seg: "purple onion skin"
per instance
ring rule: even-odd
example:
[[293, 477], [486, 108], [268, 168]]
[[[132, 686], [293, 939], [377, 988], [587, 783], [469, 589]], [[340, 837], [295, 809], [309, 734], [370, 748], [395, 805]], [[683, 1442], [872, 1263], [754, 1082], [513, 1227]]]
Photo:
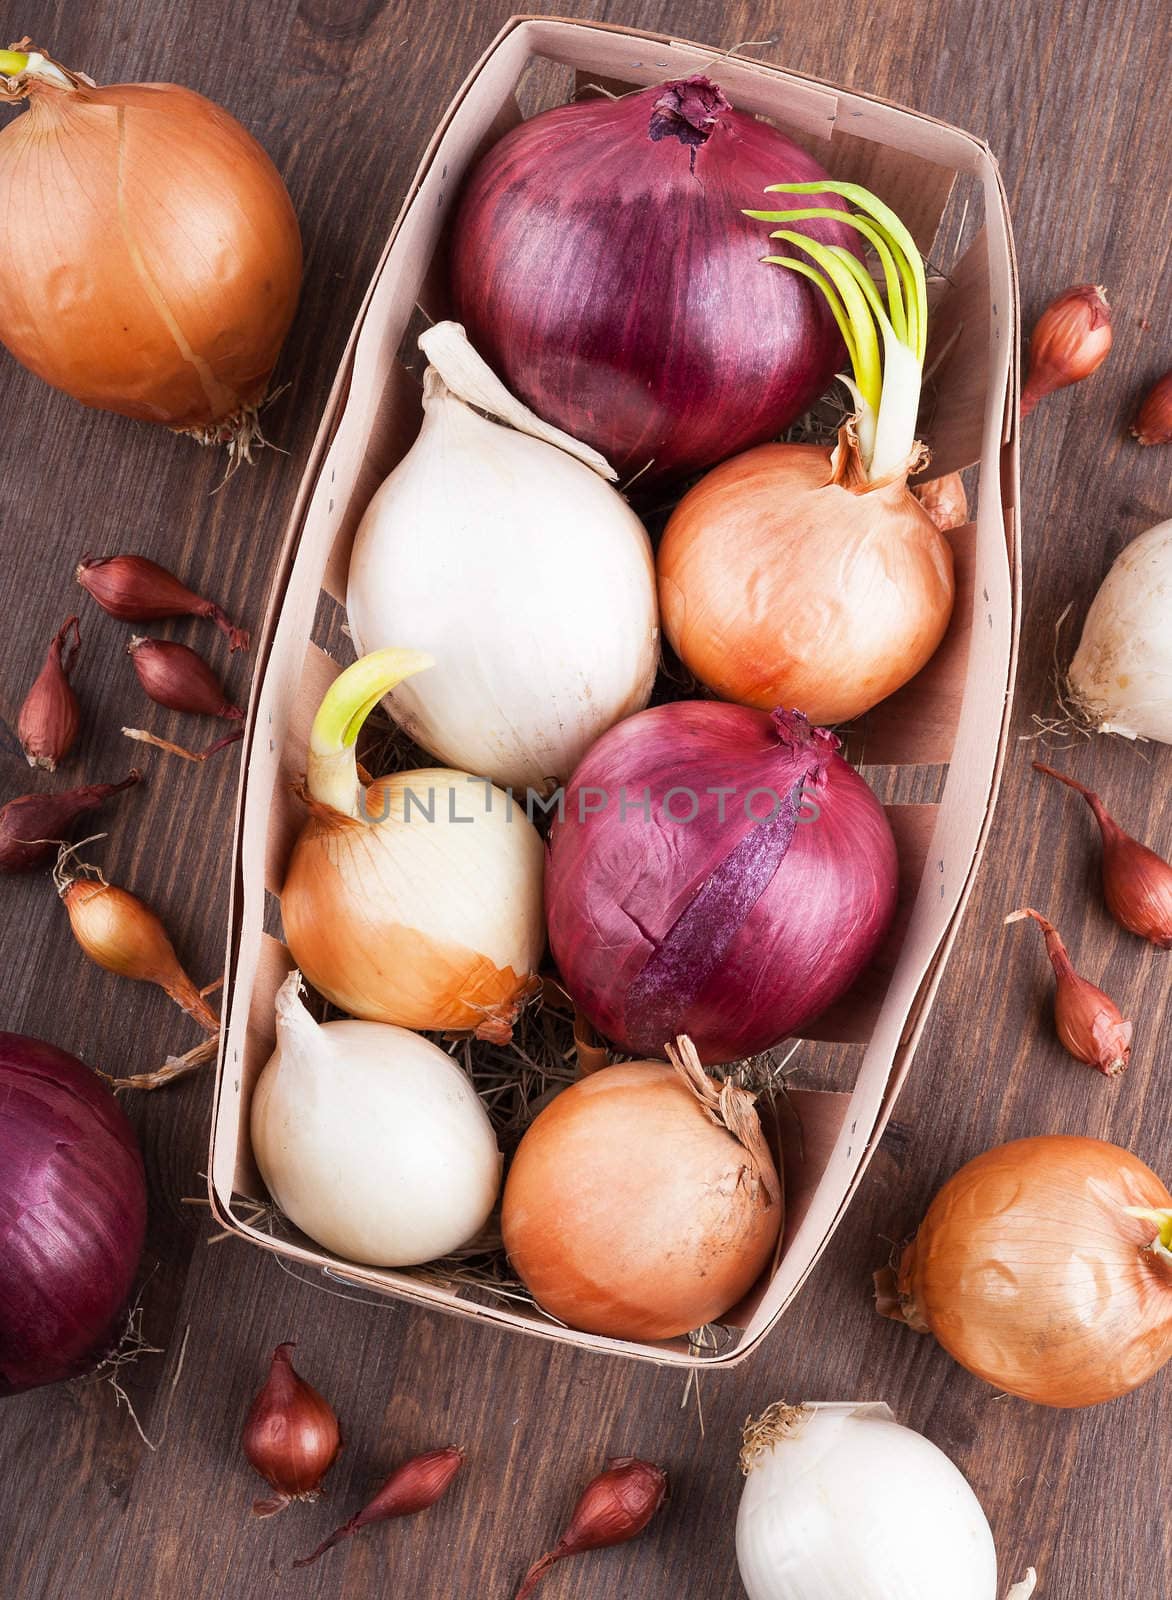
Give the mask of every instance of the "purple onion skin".
[[88, 1372], [116, 1343], [143, 1246], [146, 1220], [146, 1192], [143, 1162], [133, 1129], [110, 1090], [77, 1059], [47, 1043], [18, 1034], [0, 1035], [0, 1397]]
[[[846, 357], [833, 317], [814, 286], [796, 274], [760, 263], [782, 247], [768, 239], [769, 226], [742, 216], [742, 208], [795, 205], [846, 209], [838, 196], [765, 196], [768, 184], [823, 180], [825, 169], [778, 130], [732, 109], [717, 89], [703, 79], [656, 87], [615, 100], [595, 99], [547, 111], [508, 133], [474, 169], [458, 209], [450, 252], [455, 305], [473, 343], [513, 391], [541, 416], [603, 452], [626, 480], [652, 462], [638, 485], [683, 477], [775, 436], [822, 395]], [[682, 119], [665, 131], [657, 103], [681, 90], [711, 106], [715, 121], [697, 133]], [[817, 220], [796, 225], [814, 237], [858, 251], [858, 234], [848, 226]], [[649, 136], [654, 116], [661, 136]]]
[[57, 794], [32, 794], [15, 797], [0, 808], [0, 873], [13, 873], [30, 870], [55, 858], [62, 840], [73, 833], [81, 819], [103, 806], [107, 800], [140, 781], [140, 774], [133, 768], [127, 778], [116, 784], [88, 785]]
[[[689, 1033], [705, 1064], [728, 1063], [769, 1048], [807, 1024], [849, 988], [870, 961], [891, 922], [897, 899], [898, 866], [894, 840], [882, 807], [864, 780], [836, 752], [837, 740], [796, 713], [766, 713], [725, 703], [691, 700], [654, 707], [617, 724], [595, 744], [574, 773], [551, 835], [546, 877], [546, 908], [552, 952], [568, 992], [600, 1033], [626, 1052], [658, 1058], [676, 1033]], [[780, 805], [764, 793], [753, 798], [752, 808], [769, 820], [756, 825], [746, 816], [745, 799], [754, 788], [775, 791]], [[705, 792], [716, 786], [735, 787], [719, 820], [720, 799]], [[695, 820], [671, 822], [693, 810], [687, 790], [699, 797]], [[640, 808], [644, 789], [650, 793], [650, 821]]]

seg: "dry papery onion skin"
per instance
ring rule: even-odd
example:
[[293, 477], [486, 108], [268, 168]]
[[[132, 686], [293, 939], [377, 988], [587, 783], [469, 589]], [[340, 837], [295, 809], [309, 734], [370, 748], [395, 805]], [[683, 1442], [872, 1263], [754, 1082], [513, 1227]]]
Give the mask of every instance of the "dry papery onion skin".
[[193, 91], [169, 83], [97, 86], [34, 55], [30, 69], [0, 80], [0, 98], [30, 102], [0, 132], [0, 214], [9, 219], [0, 255], [0, 325], [3, 341], [23, 366], [84, 404], [191, 433], [203, 442], [235, 442], [243, 455], [256, 438], [256, 415], [297, 305], [303, 257], [297, 219], [280, 175], [258, 142], [225, 110]]
[[834, 451], [815, 445], [763, 445], [715, 468], [685, 495], [669, 520], [657, 559], [664, 634], [687, 667], [722, 698], [768, 710], [778, 705], [799, 706], [814, 723], [841, 723], [864, 713], [918, 673], [939, 647], [951, 618], [955, 589], [952, 549], [907, 485], [906, 470], [869, 482], [860, 468], [856, 447], [844, 428]]
[[[506, 821], [506, 796], [494, 788], [490, 807], [483, 786], [470, 783], [466, 774], [443, 767], [399, 773], [375, 781], [365, 790], [368, 813], [385, 821], [361, 822], [314, 808], [294, 849], [281, 897], [287, 942], [309, 982], [330, 1001], [355, 1017], [426, 1031], [475, 1031], [486, 1037], [505, 1038], [532, 985], [544, 942], [541, 902], [543, 843], [521, 812]], [[474, 826], [423, 825], [405, 820], [408, 791], [420, 797], [435, 789], [440, 819], [452, 796], [462, 815], [474, 815]], [[437, 893], [437, 875], [448, 893]]]
[[506, 1043], [520, 1008], [533, 991], [546, 936], [541, 902], [545, 847], [525, 813], [485, 779], [448, 768], [424, 768], [365, 782], [357, 767], [355, 744], [363, 724], [382, 698], [408, 675], [430, 669], [434, 659], [423, 652], [388, 647], [363, 656], [344, 670], [325, 693], [311, 729], [303, 794], [311, 813], [294, 847], [282, 892], [282, 915], [288, 946], [305, 977], [323, 996], [356, 1018], [425, 1031], [472, 1031], [481, 1037]]
[[1143, 1384], [1172, 1357], [1172, 1258], [1152, 1216], [1172, 1208], [1172, 1197], [1157, 1175], [1125, 1149], [1091, 1138], [1049, 1134], [993, 1148], [966, 1165], [938, 1193], [899, 1267], [902, 1318], [919, 1331], [930, 1331], [956, 1361], [999, 1389], [1042, 1405], [1079, 1408], [1121, 1396]]
[[1141, 533], [1119, 553], [1088, 610], [1080, 642], [1067, 674], [1063, 704], [1075, 726], [1088, 731], [1116, 734], [1134, 740], [1150, 739], [1172, 745], [1172, 640], [1167, 597], [1172, 580], [1172, 518]]
[[673, 1066], [644, 1060], [602, 1068], [563, 1091], [538, 1115], [523, 1137], [508, 1174], [502, 1209], [502, 1234], [512, 1266], [542, 1308], [574, 1329], [619, 1339], [658, 1341], [673, 1338], [718, 1319], [745, 1296], [772, 1258], [782, 1221], [781, 1185], [771, 1157], [761, 1144], [752, 1153], [710, 1114]]

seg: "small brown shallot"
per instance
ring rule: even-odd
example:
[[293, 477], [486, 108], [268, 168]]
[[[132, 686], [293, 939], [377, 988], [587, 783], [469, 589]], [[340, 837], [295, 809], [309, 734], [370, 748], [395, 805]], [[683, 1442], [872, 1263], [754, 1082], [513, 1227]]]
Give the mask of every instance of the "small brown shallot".
[[533, 1564], [523, 1580], [515, 1600], [526, 1600], [558, 1561], [588, 1550], [611, 1547], [629, 1541], [642, 1532], [662, 1504], [668, 1489], [667, 1475], [661, 1467], [637, 1458], [614, 1458], [608, 1461], [606, 1470], [594, 1478], [581, 1493], [568, 1526], [556, 1545]]
[[[42, 669], [27, 695], [18, 716], [18, 736], [29, 765], [53, 772], [74, 745], [80, 726], [80, 709], [76, 695], [68, 680], [80, 648], [79, 618], [71, 615], [52, 640]], [[70, 644], [70, 629], [74, 635]]]
[[[239, 723], [243, 721], [244, 711], [227, 699], [224, 689], [211, 669], [195, 651], [180, 643], [136, 636], [126, 646], [140, 682], [151, 699], [164, 707], [181, 712], [219, 717]], [[125, 736], [194, 762], [200, 762], [244, 737], [242, 728], [199, 752], [194, 752], [142, 729], [123, 727]]]
[[54, 886], [67, 911], [74, 934], [83, 951], [101, 968], [118, 975], [158, 985], [208, 1033], [217, 1033], [221, 1022], [182, 967], [167, 932], [156, 913], [133, 893], [106, 881], [99, 868], [76, 860], [77, 846], [63, 845], [54, 872]]
[[1067, 289], [1050, 302], [1036, 323], [1030, 342], [1028, 369], [1022, 393], [1020, 414], [1023, 419], [1031, 412], [1039, 400], [1057, 390], [1085, 379], [1106, 359], [1112, 344], [1111, 308], [1101, 285], [1082, 284]]
[[1056, 977], [1055, 1020], [1059, 1038], [1065, 1049], [1075, 1058], [1095, 1067], [1107, 1077], [1118, 1077], [1129, 1064], [1133, 1023], [1124, 1019], [1116, 1005], [1105, 993], [1076, 972], [1058, 931], [1048, 919], [1032, 908], [1023, 908], [1004, 918], [1007, 924], [1030, 918], [1037, 922], [1044, 932], [1047, 951]]
[[410, 1459], [397, 1468], [385, 1481], [372, 1500], [358, 1513], [335, 1531], [308, 1556], [294, 1561], [294, 1567], [303, 1567], [313, 1563], [332, 1547], [372, 1523], [415, 1515], [436, 1503], [444, 1494], [464, 1461], [464, 1452], [457, 1447], [449, 1446]]
[[144, 557], [130, 554], [96, 557], [86, 554], [75, 570], [76, 579], [108, 614], [120, 620], [131, 622], [151, 621], [183, 616], [203, 617], [213, 621], [229, 640], [230, 652], [248, 648], [249, 634], [234, 625], [219, 606], [195, 593], [164, 567]]
[[166, 708], [182, 712], [239, 720], [244, 716], [241, 709], [228, 700], [222, 686], [209, 666], [194, 650], [178, 642], [135, 636], [126, 647], [140, 682], [150, 698]]
[[1099, 826], [1102, 842], [1102, 881], [1105, 901], [1114, 920], [1126, 930], [1146, 939], [1163, 949], [1172, 949], [1172, 866], [1154, 851], [1125, 832], [1108, 813], [1097, 794], [1071, 777], [1035, 760], [1034, 769], [1068, 786], [1084, 797]]
[[139, 782], [140, 774], [133, 769], [121, 783], [88, 785], [57, 794], [30, 794], [16, 797], [0, 808], [0, 872], [7, 873], [28, 870], [49, 861], [56, 855], [63, 840], [74, 830], [81, 819], [100, 808], [108, 799]]
[[338, 1420], [328, 1401], [296, 1372], [289, 1354], [296, 1345], [287, 1341], [274, 1349], [266, 1382], [254, 1399], [242, 1431], [242, 1448], [250, 1464], [277, 1491], [273, 1497], [254, 1501], [252, 1514], [266, 1518], [282, 1510], [293, 1500], [315, 1501], [322, 1481], [339, 1454], [343, 1443]]
[[1138, 409], [1131, 431], [1133, 435], [1141, 445], [1150, 446], [1172, 443], [1172, 370], [1168, 370], [1150, 389]]

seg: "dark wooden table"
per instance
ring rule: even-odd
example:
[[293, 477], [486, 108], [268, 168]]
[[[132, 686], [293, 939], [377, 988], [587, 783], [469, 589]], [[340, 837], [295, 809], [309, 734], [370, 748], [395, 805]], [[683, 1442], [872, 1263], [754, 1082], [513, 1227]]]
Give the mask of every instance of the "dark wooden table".
[[[1160, 1600], [1172, 1591], [1166, 1488], [1172, 1476], [1172, 1376], [1112, 1405], [1068, 1416], [998, 1397], [933, 1346], [873, 1314], [869, 1272], [916, 1222], [936, 1186], [970, 1155], [1008, 1137], [1059, 1129], [1111, 1137], [1172, 1175], [1167, 958], [1117, 934], [1095, 902], [1089, 817], [1029, 772], [1030, 745], [1014, 743], [985, 866], [909, 1084], [854, 1207], [813, 1279], [764, 1350], [737, 1372], [705, 1375], [689, 1395], [679, 1374], [599, 1359], [389, 1304], [363, 1305], [287, 1275], [276, 1261], [235, 1240], [213, 1243], [202, 1195], [212, 1075], [128, 1103], [146, 1152], [152, 1199], [142, 1323], [155, 1346], [124, 1379], [150, 1447], [103, 1382], [40, 1391], [0, 1405], [0, 1593], [4, 1600], [191, 1600], [394, 1595], [420, 1600], [507, 1600], [527, 1559], [553, 1539], [579, 1485], [612, 1453], [664, 1460], [675, 1484], [671, 1509], [638, 1545], [559, 1568], [544, 1592], [554, 1596], [733, 1599], [737, 1429], [746, 1413], [776, 1398], [881, 1398], [948, 1450], [970, 1477], [994, 1524], [1006, 1579], [1036, 1562], [1044, 1600]], [[281, 446], [217, 494], [218, 461], [160, 431], [80, 409], [0, 357], [4, 434], [0, 495], [7, 624], [0, 636], [0, 713], [10, 724], [51, 633], [81, 598], [70, 574], [82, 552], [135, 548], [174, 564], [249, 621], [260, 619], [272, 558], [351, 318], [425, 142], [457, 83], [506, 15], [485, 0], [456, 9], [386, 0], [206, 0], [184, 7], [157, 0], [2, 0], [3, 42], [25, 33], [98, 80], [173, 79], [214, 95], [258, 135], [284, 173], [303, 223], [308, 260], [304, 302], [279, 374], [291, 385], [270, 424]], [[1167, 12], [1160, 0], [882, 0], [766, 8], [707, 0], [629, 7], [566, 0], [566, 8], [726, 45], [776, 37], [754, 54], [917, 106], [986, 137], [1002, 163], [1014, 212], [1027, 319], [1066, 282], [1103, 281], [1115, 305], [1116, 351], [1097, 378], [1045, 404], [1025, 430], [1025, 604], [1016, 732], [1049, 707], [1054, 621], [1069, 600], [1080, 615], [1112, 557], [1129, 538], [1172, 512], [1169, 451], [1140, 451], [1124, 433], [1137, 392], [1172, 360]], [[44, 1036], [113, 1072], [140, 1070], [194, 1041], [166, 1000], [98, 973], [75, 950], [45, 874], [3, 884], [1, 1026]], [[231, 755], [201, 769], [153, 759], [148, 783], [123, 801], [99, 856], [113, 876], [149, 897], [177, 932], [182, 957], [204, 982], [221, 968], [235, 767]], [[247, 1515], [257, 1484], [238, 1451], [240, 1423], [273, 1344], [293, 1337], [303, 1371], [333, 1397], [348, 1437], [327, 1501], [260, 1524]], [[1051, 910], [1083, 965], [1137, 1017], [1135, 1065], [1113, 1085], [1062, 1055], [1044, 1014], [1050, 987], [1039, 940], [1001, 927], [1004, 911], [1028, 899]], [[425, 1519], [360, 1538], [304, 1574], [287, 1570], [397, 1459], [452, 1438], [471, 1453], [461, 1490]], [[81, 765], [93, 780], [121, 776], [133, 754], [117, 730], [144, 712], [117, 626], [86, 602], [80, 684], [88, 723]], [[1138, 834], [1172, 852], [1168, 751], [1099, 740], [1064, 757]], [[0, 751], [3, 795], [31, 787], [22, 761]], [[245, 696], [248, 661], [236, 659], [229, 685]]]

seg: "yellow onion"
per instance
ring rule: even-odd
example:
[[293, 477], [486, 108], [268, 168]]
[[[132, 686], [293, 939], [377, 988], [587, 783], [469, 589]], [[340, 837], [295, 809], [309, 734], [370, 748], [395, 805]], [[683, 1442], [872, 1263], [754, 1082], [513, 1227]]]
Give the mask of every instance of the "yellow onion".
[[874, 252], [887, 299], [855, 255], [788, 226], [769, 235], [801, 253], [763, 257], [763, 263], [800, 274], [818, 286], [840, 326], [855, 377], [846, 380], [858, 408], [833, 449], [812, 445], [764, 445], [733, 458], [702, 479], [680, 502], [665, 531], [657, 562], [663, 630], [688, 669], [720, 696], [759, 708], [798, 707], [815, 723], [835, 723], [859, 716], [915, 675], [934, 653], [946, 630], [955, 598], [952, 550], [907, 484], [908, 475], [924, 464], [926, 452], [915, 438], [927, 329], [926, 277], [914, 240], [898, 217], [876, 196], [856, 185], [831, 181], [822, 187], [848, 200], [855, 210], [830, 213], [812, 184], [777, 184], [770, 188], [808, 202], [788, 210], [746, 212], [757, 220], [801, 223], [833, 216], [852, 225]]
[[665, 634], [687, 667], [719, 696], [761, 709], [799, 705], [814, 723], [839, 723], [864, 713], [912, 677], [934, 654], [947, 628], [955, 595], [951, 548], [907, 486], [907, 466], [874, 482], [863, 472], [857, 447], [844, 429], [835, 448], [777, 444], [760, 446], [714, 469], [685, 495], [668, 523], [658, 556], [660, 606]]
[[602, 1068], [562, 1092], [542, 1111], [523, 1136], [508, 1175], [502, 1206], [502, 1234], [511, 1263], [541, 1307], [573, 1328], [618, 1338], [662, 1341], [718, 1319], [744, 1297], [771, 1259], [782, 1222], [780, 1181], [750, 1094], [707, 1077], [689, 1040], [683, 1037], [669, 1050], [673, 1065], [645, 1060]]
[[444, 767], [393, 774], [363, 785], [355, 758], [355, 743], [364, 721], [383, 696], [405, 677], [432, 665], [432, 658], [418, 652], [388, 648], [365, 656], [340, 675], [325, 695], [310, 734], [305, 795], [311, 812], [292, 854], [282, 895], [282, 913], [288, 946], [306, 978], [327, 998], [357, 1018], [424, 1030], [472, 1030], [482, 1037], [507, 1041], [517, 1010], [531, 988], [544, 946], [542, 841], [526, 815], [487, 780]]
[[958, 1362], [999, 1389], [1051, 1407], [1080, 1407], [1117, 1397], [1145, 1383], [1172, 1355], [1172, 1198], [1158, 1176], [1128, 1151], [1096, 1139], [1073, 1136], [1040, 1136], [995, 1147], [964, 1166], [936, 1196], [898, 1271], [899, 1316], [919, 1331], [930, 1331]]
[[234, 445], [243, 456], [258, 438], [256, 415], [299, 298], [302, 260], [298, 223], [282, 179], [261, 147], [227, 112], [195, 92], [168, 83], [97, 86], [33, 51], [0, 51], [0, 99], [28, 99], [28, 111], [0, 131], [0, 338], [25, 367], [85, 404]]

